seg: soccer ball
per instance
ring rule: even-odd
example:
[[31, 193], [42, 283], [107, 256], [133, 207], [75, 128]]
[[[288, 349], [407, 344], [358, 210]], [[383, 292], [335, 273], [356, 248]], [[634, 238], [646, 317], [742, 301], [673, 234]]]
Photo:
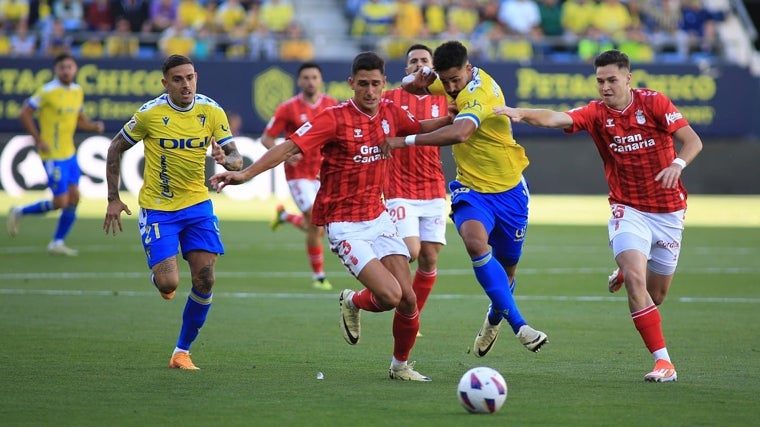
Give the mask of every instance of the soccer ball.
[[507, 383], [501, 374], [497, 371], [488, 367], [477, 367], [469, 370], [463, 375], [459, 382], [457, 392], [459, 400], [463, 407], [471, 413], [494, 413], [498, 411], [506, 401], [507, 395]]

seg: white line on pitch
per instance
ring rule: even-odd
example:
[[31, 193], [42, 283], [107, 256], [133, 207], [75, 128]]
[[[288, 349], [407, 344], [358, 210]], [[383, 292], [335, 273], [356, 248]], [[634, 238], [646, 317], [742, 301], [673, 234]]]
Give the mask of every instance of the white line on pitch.
[[[139, 297], [154, 297], [157, 292], [117, 290], [104, 291], [82, 290], [46, 290], [24, 289], [0, 289], [0, 295], [33, 295], [56, 296], [116, 296]], [[321, 293], [261, 293], [239, 292], [215, 292], [214, 296], [218, 298], [285, 299], [333, 299], [336, 295]], [[596, 302], [624, 301], [626, 297], [596, 296], [518, 296], [514, 298], [518, 300], [545, 301]], [[760, 304], [760, 298], [747, 298], [679, 297], [674, 299], [679, 302], [688, 303], [741, 303]], [[433, 294], [429, 298], [438, 299], [457, 300], [486, 299], [485, 295], [439, 294]]]

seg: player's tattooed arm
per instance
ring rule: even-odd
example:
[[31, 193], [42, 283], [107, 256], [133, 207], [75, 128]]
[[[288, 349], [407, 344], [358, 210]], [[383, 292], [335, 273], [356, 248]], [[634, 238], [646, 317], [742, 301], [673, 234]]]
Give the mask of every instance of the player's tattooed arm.
[[119, 191], [120, 177], [121, 161], [123, 152], [127, 150], [133, 146], [120, 131], [112, 140], [107, 153], [106, 164], [106, 177], [108, 201], [119, 200]]
[[223, 166], [226, 170], [233, 171], [238, 171], [242, 169], [243, 164], [243, 160], [241, 155], [237, 149], [235, 143], [231, 141], [221, 147], [225, 154], [226, 158], [225, 162]]

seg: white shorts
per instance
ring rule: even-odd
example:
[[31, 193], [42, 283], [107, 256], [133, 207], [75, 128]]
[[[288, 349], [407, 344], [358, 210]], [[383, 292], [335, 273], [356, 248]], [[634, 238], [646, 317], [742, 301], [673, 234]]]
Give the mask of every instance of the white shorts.
[[446, 199], [441, 198], [429, 200], [418, 200], [395, 198], [386, 201], [386, 206], [394, 223], [401, 237], [419, 237], [421, 241], [446, 244], [446, 228], [448, 208]]
[[305, 212], [312, 208], [312, 207], [321, 184], [320, 180], [302, 179], [287, 180], [287, 182], [291, 194], [297, 206], [301, 212]]
[[636, 250], [644, 254], [648, 260], [648, 269], [657, 274], [669, 275], [675, 272], [680, 252], [684, 222], [685, 209], [670, 213], [651, 213], [643, 212], [622, 204], [611, 204], [612, 216], [609, 221], [608, 228], [610, 246], [615, 257], [625, 250]]
[[401, 255], [411, 258], [404, 242], [399, 236], [395, 226], [387, 212], [383, 212], [380, 216], [373, 220], [358, 222], [337, 222], [329, 223], [325, 226], [328, 242], [332, 252], [339, 256], [343, 264], [352, 275], [358, 276], [362, 269], [373, 259], [381, 259], [389, 255]]

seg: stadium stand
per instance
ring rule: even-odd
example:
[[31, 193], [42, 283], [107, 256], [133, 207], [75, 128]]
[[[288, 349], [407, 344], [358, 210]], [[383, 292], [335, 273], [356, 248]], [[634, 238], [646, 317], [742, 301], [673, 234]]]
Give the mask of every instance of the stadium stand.
[[[574, 62], [587, 60], [603, 49], [615, 47], [625, 51], [638, 62], [681, 63], [685, 62], [704, 63], [727, 61], [760, 71], [760, 59], [757, 52], [757, 30], [745, 2], [738, 0], [0, 0], [0, 56], [29, 56], [32, 45], [37, 56], [66, 50], [89, 57], [127, 56], [149, 58], [173, 52], [183, 52], [202, 60], [228, 58], [258, 60], [284, 59], [349, 60], [361, 50], [377, 50], [390, 59], [400, 59], [409, 43], [420, 42], [436, 45], [443, 40], [455, 38], [469, 46], [473, 57], [479, 60], [528, 62], [535, 61]], [[127, 20], [131, 36], [125, 35], [123, 22], [118, 41], [114, 35], [118, 21]], [[753, 10], [760, 10], [760, 0], [747, 0]]]

